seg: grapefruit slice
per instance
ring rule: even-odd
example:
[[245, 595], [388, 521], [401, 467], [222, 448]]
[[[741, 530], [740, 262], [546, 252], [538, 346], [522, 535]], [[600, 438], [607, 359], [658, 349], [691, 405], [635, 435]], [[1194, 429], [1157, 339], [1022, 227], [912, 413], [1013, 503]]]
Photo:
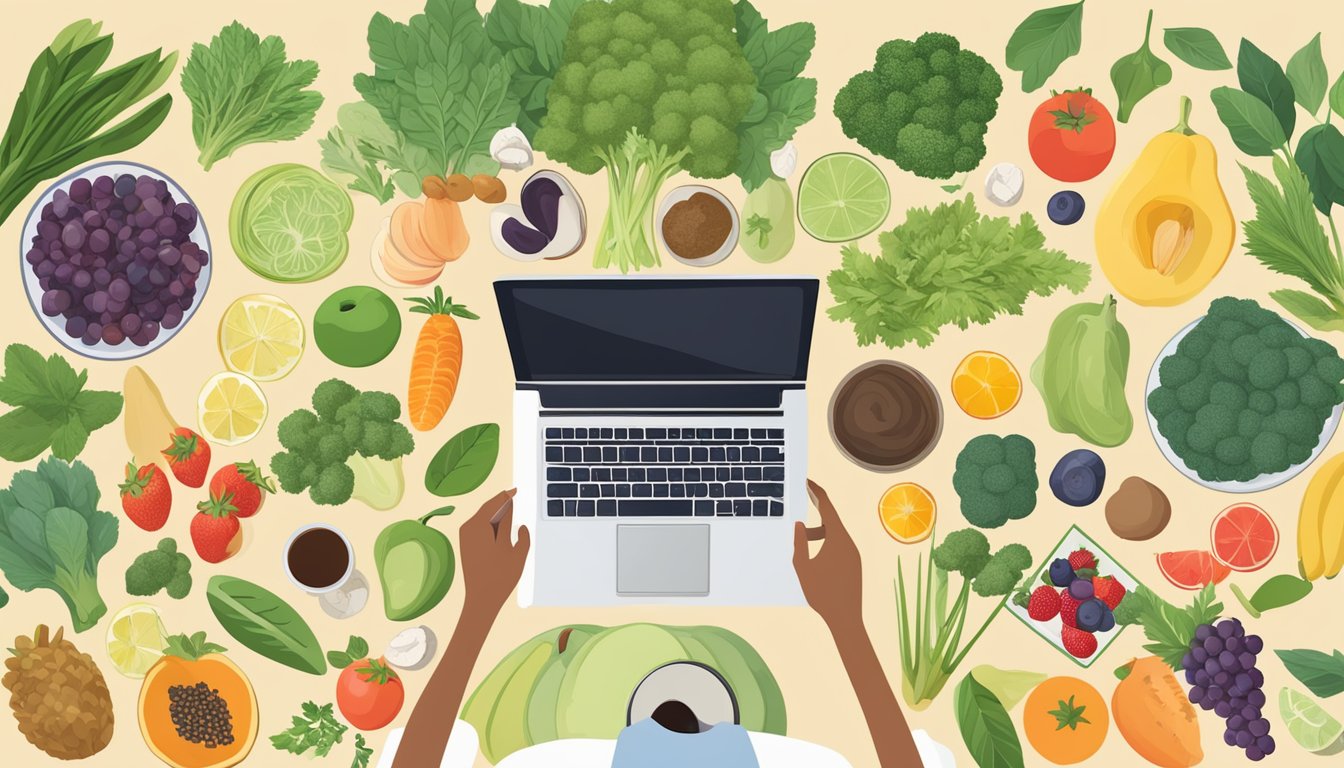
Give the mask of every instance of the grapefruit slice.
[[1256, 571], [1267, 565], [1276, 553], [1279, 543], [1279, 532], [1274, 522], [1264, 510], [1253, 504], [1236, 504], [1224, 510], [1215, 517], [1211, 527], [1211, 543], [1213, 557], [1220, 563], [1235, 571], [1242, 572]]
[[1203, 550], [1185, 550], [1157, 554], [1156, 558], [1158, 567], [1163, 576], [1176, 587], [1188, 590], [1198, 590], [1211, 583], [1219, 583], [1230, 574], [1231, 569], [1216, 560], [1210, 552]]

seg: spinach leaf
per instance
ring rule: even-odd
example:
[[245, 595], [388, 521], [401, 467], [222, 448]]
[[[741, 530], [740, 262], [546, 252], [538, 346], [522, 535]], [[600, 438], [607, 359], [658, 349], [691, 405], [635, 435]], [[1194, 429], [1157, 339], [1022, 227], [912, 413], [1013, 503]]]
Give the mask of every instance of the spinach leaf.
[[1332, 204], [1344, 204], [1344, 136], [1334, 125], [1322, 124], [1309, 128], [1300, 138], [1294, 159], [1307, 177], [1313, 194], [1313, 201], [1317, 209], [1329, 217]]
[[1340, 116], [1344, 118], [1344, 74], [1343, 72], [1331, 88], [1328, 95], [1330, 109]]
[[960, 732], [971, 756], [979, 768], [1021, 768], [1024, 764], [1021, 744], [1012, 721], [1003, 705], [995, 695], [976, 680], [972, 674], [967, 674], [954, 692], [954, 707]]
[[448, 440], [433, 457], [426, 468], [425, 483], [427, 490], [438, 496], [454, 496], [469, 493], [483, 484], [494, 467], [498, 456], [500, 428], [498, 424], [488, 423], [466, 428]]
[[1315, 114], [1325, 97], [1328, 77], [1321, 51], [1321, 35], [1318, 31], [1312, 40], [1290, 58], [1286, 70], [1286, 75], [1292, 86], [1295, 99], [1308, 113]]
[[1022, 89], [1026, 93], [1040, 88], [1065, 60], [1077, 54], [1081, 49], [1083, 3], [1079, 2], [1035, 11], [1017, 26], [1007, 44], [1005, 54], [1008, 68], [1022, 72]]
[[[1259, 618], [1263, 612], [1293, 604], [1313, 592], [1312, 582], [1294, 575], [1280, 574], [1270, 578], [1248, 598], [1235, 583], [1229, 587], [1252, 618]], [[1271, 291], [1271, 296], [1294, 315], [1305, 319], [1304, 314], [1313, 318], [1306, 321], [1319, 331], [1344, 330], [1344, 322], [1333, 309], [1318, 298], [1302, 291], [1290, 290]], [[1320, 328], [1315, 322], [1336, 327]]]
[[1318, 697], [1327, 698], [1344, 691], [1344, 654], [1337, 650], [1330, 654], [1308, 649], [1276, 650], [1275, 652], [1291, 674]]
[[273, 661], [310, 674], [321, 675], [327, 671], [321, 647], [308, 624], [287, 602], [259, 585], [235, 577], [216, 575], [208, 583], [206, 595], [210, 608], [221, 625], [235, 640], [256, 653]]
[[520, 104], [517, 126], [531, 141], [546, 111], [546, 97], [561, 60], [566, 35], [574, 12], [585, 0], [552, 0], [547, 4], [536, 5], [515, 0], [496, 0], [484, 21], [485, 33], [503, 54], [511, 69], [509, 91]]
[[1151, 52], [1150, 43], [1153, 13], [1150, 9], [1143, 42], [1138, 50], [1121, 58], [1113, 65], [1110, 74], [1119, 102], [1116, 118], [1121, 123], [1127, 122], [1135, 106], [1150, 93], [1170, 82], [1172, 78], [1171, 66]]
[[735, 172], [749, 193], [773, 176], [769, 156], [793, 137], [797, 130], [815, 116], [817, 85], [816, 79], [800, 76], [810, 58], [816, 39], [815, 25], [807, 22], [798, 22], [771, 30], [756, 8], [747, 0], [739, 0], [734, 6], [738, 42], [757, 79], [757, 92], [751, 106], [737, 127], [739, 152]]
[[1164, 44], [1169, 51], [1183, 62], [1198, 69], [1212, 71], [1231, 69], [1233, 65], [1215, 35], [1207, 29], [1194, 27], [1168, 28], [1164, 31]]
[[1237, 71], [1240, 88], [1269, 107], [1282, 128], [1285, 140], [1294, 134], [1296, 111], [1293, 85], [1279, 65], [1271, 58], [1248, 40], [1243, 37], [1238, 56]]
[[1257, 98], [1243, 91], [1224, 86], [1213, 89], [1211, 97], [1220, 120], [1228, 130], [1233, 141], [1240, 150], [1252, 156], [1270, 156], [1287, 142], [1282, 126], [1268, 106]]

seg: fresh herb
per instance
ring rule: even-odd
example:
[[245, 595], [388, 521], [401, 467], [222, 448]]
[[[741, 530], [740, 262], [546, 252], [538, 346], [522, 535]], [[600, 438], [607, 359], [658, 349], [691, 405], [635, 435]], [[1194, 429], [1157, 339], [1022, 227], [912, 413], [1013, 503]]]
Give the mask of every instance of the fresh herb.
[[954, 691], [954, 705], [958, 726], [966, 746], [978, 768], [1020, 768], [1024, 765], [1022, 747], [1011, 718], [1003, 705], [995, 695], [976, 680], [973, 674], [967, 674]]
[[499, 449], [499, 424], [487, 423], [466, 428], [449, 439], [430, 461], [426, 469], [425, 484], [429, 491], [438, 496], [454, 496], [469, 493], [485, 482], [496, 463]]
[[0, 147], [0, 223], [4, 222], [37, 184], [98, 157], [123, 153], [140, 144], [162, 124], [172, 104], [171, 95], [162, 95], [131, 115], [125, 113], [164, 84], [175, 66], [176, 52], [161, 58], [161, 48], [99, 73], [112, 52], [113, 37], [100, 35], [101, 24], [85, 19], [66, 26], [32, 64], [23, 89], [17, 98]]
[[[1137, 623], [1141, 625], [1147, 638], [1152, 641], [1143, 648], [1157, 656], [1175, 670], [1182, 670], [1182, 660], [1188, 651], [1198, 625], [1213, 623], [1221, 614], [1224, 605], [1215, 601], [1214, 587], [1210, 583], [1197, 593], [1191, 604], [1183, 609], [1168, 603], [1145, 586], [1141, 585], [1122, 600], [1121, 606], [1126, 606], [1125, 622], [1120, 621], [1121, 613], [1116, 614], [1117, 624]], [[1135, 602], [1134, 611], [1127, 604], [1132, 598]]]
[[285, 41], [277, 36], [261, 37], [235, 20], [212, 38], [208, 46], [200, 43], [194, 44], [181, 76], [182, 89], [193, 105], [192, 132], [200, 153], [198, 161], [207, 172], [219, 160], [229, 157], [238, 148], [248, 144], [291, 140], [305, 133], [312, 125], [315, 113], [324, 101], [322, 95], [315, 90], [305, 90], [318, 76], [318, 64], [309, 60], [286, 61]]
[[1287, 139], [1280, 124], [1268, 105], [1259, 99], [1243, 91], [1224, 86], [1216, 88], [1211, 92], [1211, 99], [1222, 123], [1226, 126], [1233, 141], [1242, 152], [1254, 156], [1270, 156], [1285, 145]]
[[177, 634], [169, 636], [165, 639], [166, 646], [164, 650], [164, 654], [191, 661], [196, 661], [209, 654], [215, 654], [222, 653], [228, 649], [223, 646], [207, 641], [205, 631], [198, 631], [189, 636], [185, 634]]
[[1090, 282], [1090, 266], [1069, 259], [1062, 252], [1045, 248], [1045, 239], [1031, 214], [1023, 214], [1015, 226], [1009, 219], [979, 215], [971, 195], [964, 199], [940, 205], [933, 209], [910, 209], [904, 223], [879, 237], [881, 254], [873, 258], [854, 243], [842, 249], [842, 266], [828, 275], [828, 284], [837, 304], [827, 312], [833, 320], [853, 322], [860, 346], [879, 340], [892, 349], [914, 341], [921, 347], [930, 345], [942, 326], [953, 325], [965, 330], [971, 323], [986, 324], [1002, 314], [1020, 314], [1027, 298], [1034, 293], [1046, 297], [1062, 286], [1077, 294]]
[[1153, 18], [1153, 11], [1149, 10], [1143, 42], [1138, 50], [1119, 59], [1111, 68], [1110, 76], [1117, 93], [1119, 104], [1116, 119], [1122, 123], [1127, 123], [1134, 107], [1143, 99], [1172, 80], [1171, 66], [1151, 52], [1150, 42]]
[[366, 741], [362, 733], [356, 733], [354, 743], [355, 749], [355, 753], [352, 761], [351, 768], [367, 768], [371, 757], [373, 753], [373, 749], [366, 745]]
[[337, 670], [343, 670], [356, 662], [364, 659], [368, 656], [369, 648], [367, 643], [362, 637], [351, 635], [348, 640], [346, 649], [342, 651], [328, 651], [326, 655], [327, 660], [331, 667]]
[[1231, 590], [1252, 618], [1259, 618], [1264, 612], [1293, 604], [1312, 592], [1313, 587], [1312, 582], [1290, 574], [1280, 574], [1270, 578], [1248, 598], [1237, 584], [1231, 584]]
[[738, 0], [734, 6], [738, 41], [757, 78], [756, 94], [747, 114], [737, 126], [738, 144], [738, 160], [735, 172], [748, 192], [758, 188], [773, 175], [769, 157], [791, 139], [799, 128], [815, 117], [817, 80], [799, 76], [809, 60], [816, 38], [815, 26], [807, 22], [798, 22], [768, 31], [766, 21], [748, 0]]
[[0, 401], [15, 407], [0, 417], [0, 458], [13, 462], [24, 462], [36, 457], [49, 447], [55, 457], [69, 461], [78, 456], [84, 448], [91, 433], [115, 420], [122, 410], [123, 396], [117, 392], [84, 390], [88, 377], [87, 369], [76, 373], [67, 361], [57, 353], [45, 359], [31, 347], [16, 343], [7, 346], [4, 356], [4, 374], [0, 378]]
[[92, 471], [81, 462], [69, 464], [55, 457], [48, 457], [33, 470], [21, 470], [13, 474], [8, 489], [0, 489], [0, 569], [13, 587], [25, 592], [40, 588], [50, 589], [60, 596], [69, 610], [75, 632], [81, 632], [93, 627], [106, 612], [106, 606], [98, 591], [97, 568], [99, 560], [116, 545], [118, 537], [118, 519], [110, 513], [98, 510], [99, 489]]
[[208, 582], [206, 595], [211, 610], [224, 629], [242, 645], [270, 660], [310, 674], [321, 675], [327, 671], [320, 646], [310, 627], [288, 602], [262, 587], [242, 579], [217, 574]]
[[[291, 727], [270, 737], [271, 743], [275, 749], [299, 755], [313, 749], [313, 757], [326, 757], [335, 745], [341, 743], [348, 726], [338, 721], [334, 715], [334, 706], [330, 703], [321, 706], [309, 701], [302, 704], [302, 713], [292, 717]], [[356, 747], [358, 756], [359, 744], [357, 740]]]
[[1309, 649], [1277, 650], [1275, 652], [1289, 672], [1315, 695], [1324, 698], [1328, 698], [1344, 691], [1344, 653], [1335, 649], [1332, 654]]
[[1164, 32], [1164, 43], [1166, 48], [1179, 59], [1189, 65], [1201, 70], [1216, 71], [1231, 69], [1232, 65], [1219, 41], [1213, 33], [1206, 29], [1195, 27], [1167, 28]]
[[1079, 53], [1082, 39], [1083, 0], [1079, 2], [1035, 11], [1019, 24], [1008, 41], [1005, 54], [1008, 68], [1022, 72], [1022, 88], [1024, 92], [1031, 92], [1041, 87], [1065, 60]]
[[575, 11], [585, 0], [552, 0], [547, 4], [536, 5], [515, 0], [496, 0], [493, 7], [485, 17], [484, 26], [486, 34], [508, 62], [511, 72], [509, 91], [518, 103], [517, 126], [531, 141], [545, 114], [547, 93], [559, 66], [570, 21]]
[[1248, 40], [1243, 38], [1239, 51], [1237, 66], [1238, 81], [1242, 90], [1260, 100], [1269, 107], [1279, 122], [1286, 137], [1293, 136], [1296, 120], [1296, 111], [1293, 85], [1279, 64]]
[[322, 150], [321, 167], [333, 178], [345, 182], [350, 190], [366, 193], [374, 197], [382, 204], [391, 200], [397, 190], [410, 197], [420, 196], [422, 179], [417, 173], [430, 165], [428, 152], [420, 147], [407, 143], [404, 137], [387, 126], [376, 108], [364, 102], [341, 105], [337, 113], [337, 123], [319, 143]]
[[1286, 68], [1286, 75], [1293, 88], [1294, 99], [1309, 113], [1316, 113], [1325, 99], [1327, 86], [1328, 75], [1321, 51], [1321, 33], [1318, 32], [1308, 43], [1291, 57]]

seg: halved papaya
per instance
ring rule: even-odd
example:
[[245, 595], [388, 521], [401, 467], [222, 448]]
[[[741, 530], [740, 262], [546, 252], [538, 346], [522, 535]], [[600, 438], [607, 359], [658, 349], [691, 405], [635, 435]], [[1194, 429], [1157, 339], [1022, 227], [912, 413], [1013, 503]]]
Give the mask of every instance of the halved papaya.
[[206, 641], [203, 631], [192, 636], [178, 635], [169, 638], [167, 652], [147, 673], [142, 684], [138, 706], [138, 717], [141, 734], [150, 750], [166, 764], [175, 768], [228, 768], [242, 762], [255, 743], [259, 722], [257, 702], [253, 688], [243, 671], [220, 652], [222, 648]]

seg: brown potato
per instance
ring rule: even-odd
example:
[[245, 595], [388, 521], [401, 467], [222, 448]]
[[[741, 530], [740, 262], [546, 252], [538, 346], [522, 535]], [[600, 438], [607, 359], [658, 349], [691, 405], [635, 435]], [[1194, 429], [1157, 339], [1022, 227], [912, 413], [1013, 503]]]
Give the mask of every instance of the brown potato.
[[477, 174], [471, 180], [476, 198], [488, 204], [495, 204], [504, 202], [507, 198], [507, 191], [503, 182], [497, 177], [484, 174]]
[[455, 202], [464, 202], [468, 200], [473, 196], [474, 190], [472, 180], [464, 174], [453, 174], [446, 177], [445, 182], [447, 194], [447, 198]]
[[422, 181], [422, 192], [428, 197], [434, 199], [442, 199], [448, 196], [448, 190], [445, 180], [440, 176], [431, 175], [425, 177]]
[[1124, 480], [1119, 488], [1107, 501], [1105, 512], [1108, 524], [1114, 533], [1121, 538], [1136, 541], [1151, 539], [1160, 533], [1168, 524], [1171, 514], [1170, 501], [1161, 489], [1141, 478], [1131, 476]]

